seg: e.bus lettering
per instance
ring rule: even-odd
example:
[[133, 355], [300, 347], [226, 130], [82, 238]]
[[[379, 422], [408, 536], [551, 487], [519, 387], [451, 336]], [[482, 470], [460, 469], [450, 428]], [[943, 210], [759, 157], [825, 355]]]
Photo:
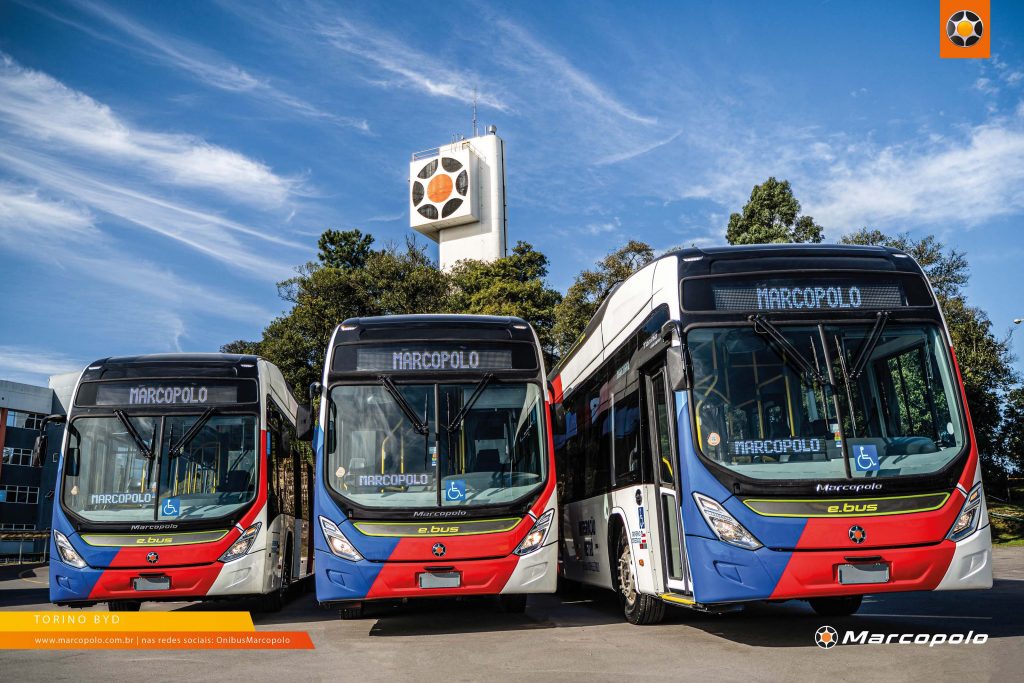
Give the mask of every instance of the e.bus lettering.
[[148, 386], [131, 387], [129, 393], [129, 405], [139, 404], [143, 405], [160, 404], [203, 404], [207, 402], [208, 396], [208, 389], [204, 387], [178, 386], [164, 386], [160, 387]]
[[860, 289], [856, 286], [843, 287], [839, 286], [811, 286], [806, 287], [756, 287], [758, 310], [819, 309], [845, 309], [860, 308], [862, 304], [862, 295]]
[[475, 351], [422, 351], [402, 351], [392, 353], [392, 370], [471, 370], [479, 367], [479, 352]]

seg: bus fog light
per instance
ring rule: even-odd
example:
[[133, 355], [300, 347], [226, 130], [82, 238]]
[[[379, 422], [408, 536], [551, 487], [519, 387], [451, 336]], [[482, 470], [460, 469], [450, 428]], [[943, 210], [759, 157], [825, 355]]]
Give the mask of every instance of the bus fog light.
[[521, 556], [529, 554], [541, 548], [545, 541], [552, 523], [554, 511], [553, 509], [547, 511], [539, 518], [530, 531], [523, 540], [513, 552], [517, 555]]
[[361, 555], [345, 536], [334, 522], [320, 515], [319, 519], [323, 534], [330, 550], [336, 556], [352, 561], [358, 561], [363, 559]]
[[253, 545], [257, 537], [262, 524], [258, 522], [248, 528], [222, 555], [219, 559], [220, 562], [227, 563], [244, 557], [249, 551]]
[[720, 504], [711, 498], [695, 492], [693, 496], [699, 510], [710, 528], [721, 541], [749, 550], [755, 550], [762, 547], [761, 543]]
[[74, 548], [66, 536], [59, 531], [54, 530], [54, 539], [61, 561], [70, 566], [77, 568], [85, 568], [87, 564], [78, 552]]
[[967, 537], [977, 530], [980, 519], [981, 506], [983, 495], [980, 482], [971, 491], [965, 502], [957, 519], [947, 535], [948, 539], [955, 542]]

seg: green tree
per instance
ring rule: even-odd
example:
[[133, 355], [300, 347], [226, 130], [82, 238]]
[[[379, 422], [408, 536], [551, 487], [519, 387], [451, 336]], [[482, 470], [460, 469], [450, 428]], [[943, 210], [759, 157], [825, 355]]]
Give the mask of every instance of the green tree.
[[749, 199], [740, 213], [731, 213], [726, 233], [727, 242], [734, 245], [805, 242], [819, 243], [823, 241], [823, 229], [809, 216], [800, 216], [800, 202], [794, 197], [789, 181], [769, 177], [764, 183], [754, 186]]
[[991, 321], [983, 310], [969, 305], [962, 290], [969, 277], [969, 266], [964, 253], [948, 248], [931, 235], [915, 240], [905, 233], [889, 236], [880, 231], [864, 228], [841, 238], [843, 243], [886, 246], [901, 249], [916, 259], [931, 281], [946, 318], [964, 385], [976, 438], [987, 478], [999, 479], [1005, 476], [1005, 446], [1000, 434], [1004, 424], [1003, 405], [1005, 395], [1018, 380], [1014, 369], [1009, 337], [999, 338], [993, 333]]
[[319, 261], [323, 266], [337, 268], [362, 268], [372, 252], [373, 236], [365, 235], [357, 229], [341, 231], [328, 229], [320, 237], [318, 243], [318, 253]]
[[236, 340], [225, 344], [220, 347], [220, 351], [224, 353], [248, 355], [260, 355], [260, 346], [259, 342], [243, 340]]
[[555, 320], [552, 330], [553, 340], [561, 355], [568, 353], [582, 335], [587, 325], [606, 296], [616, 284], [624, 280], [655, 258], [654, 253], [649, 244], [631, 239], [626, 245], [608, 255], [596, 264], [596, 268], [580, 272], [555, 311]]
[[1018, 476], [1024, 473], [1024, 387], [1018, 386], [1007, 394], [1000, 437], [1000, 441], [1008, 469]]
[[533, 325], [544, 350], [546, 363], [550, 366], [556, 358], [556, 349], [552, 335], [556, 307], [562, 300], [561, 294], [546, 284], [549, 261], [545, 255], [537, 251], [528, 243], [519, 241], [509, 256], [490, 262], [471, 260], [461, 261], [450, 272], [451, 295], [449, 301], [450, 310], [455, 313], [513, 316], [521, 317]]

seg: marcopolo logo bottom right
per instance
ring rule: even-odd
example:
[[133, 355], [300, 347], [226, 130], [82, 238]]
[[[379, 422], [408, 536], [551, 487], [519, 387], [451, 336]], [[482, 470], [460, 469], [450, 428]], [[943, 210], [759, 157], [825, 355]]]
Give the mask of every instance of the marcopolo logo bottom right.
[[971, 632], [963, 633], [888, 633], [873, 633], [866, 630], [860, 631], [847, 630], [840, 636], [839, 632], [832, 626], [825, 625], [818, 628], [814, 635], [814, 641], [819, 648], [826, 649], [831, 649], [839, 644], [851, 644], [860, 645], [875, 644], [926, 645], [931, 648], [940, 645], [980, 645], [986, 643], [988, 639], [988, 634]]

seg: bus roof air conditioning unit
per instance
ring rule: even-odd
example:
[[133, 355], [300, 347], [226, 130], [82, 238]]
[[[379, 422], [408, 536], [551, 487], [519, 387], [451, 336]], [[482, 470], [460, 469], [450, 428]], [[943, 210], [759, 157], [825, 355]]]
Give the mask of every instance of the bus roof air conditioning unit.
[[468, 145], [463, 145], [457, 149], [445, 148], [432, 157], [414, 159], [410, 164], [410, 226], [424, 234], [436, 233], [432, 236], [437, 239], [436, 232], [442, 228], [464, 224], [480, 220], [475, 187], [477, 183], [477, 157]]

